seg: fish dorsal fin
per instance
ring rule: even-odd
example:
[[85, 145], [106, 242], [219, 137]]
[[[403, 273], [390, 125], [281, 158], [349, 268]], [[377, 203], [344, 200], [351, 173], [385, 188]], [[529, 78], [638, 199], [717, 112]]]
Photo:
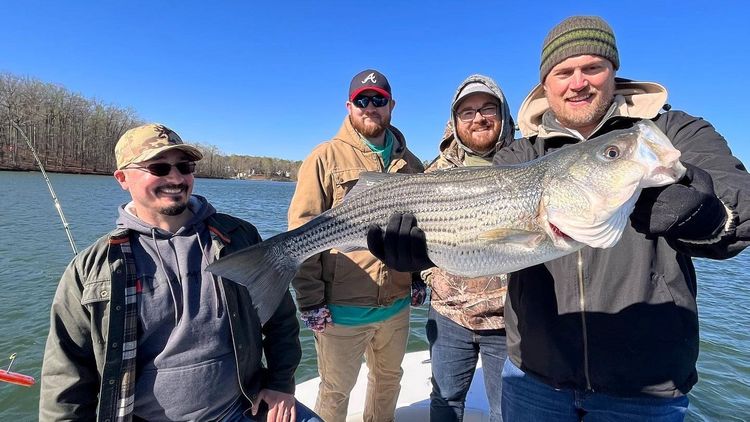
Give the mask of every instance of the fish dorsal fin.
[[545, 234], [540, 232], [529, 231], [525, 230], [502, 227], [490, 230], [481, 233], [478, 237], [480, 240], [492, 243], [499, 243], [512, 244], [527, 249], [532, 249], [538, 246], [543, 241]]
[[387, 179], [406, 176], [406, 175], [398, 173], [392, 173], [370, 172], [361, 172], [358, 180], [354, 187], [348, 192], [345, 198], [353, 195], [357, 195], [381, 183]]

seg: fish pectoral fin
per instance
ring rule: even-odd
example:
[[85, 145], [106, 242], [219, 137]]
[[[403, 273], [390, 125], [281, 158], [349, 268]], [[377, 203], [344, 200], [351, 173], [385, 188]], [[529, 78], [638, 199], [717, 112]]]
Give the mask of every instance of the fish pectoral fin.
[[488, 242], [497, 243], [514, 244], [525, 249], [535, 249], [543, 240], [545, 235], [543, 233], [518, 229], [502, 228], [497, 228], [482, 233], [477, 237], [481, 240]]
[[346, 252], [344, 253], [359, 251], [364, 251], [368, 250], [368, 248], [364, 246], [354, 245], [341, 245], [332, 249], [335, 249], [341, 252]]

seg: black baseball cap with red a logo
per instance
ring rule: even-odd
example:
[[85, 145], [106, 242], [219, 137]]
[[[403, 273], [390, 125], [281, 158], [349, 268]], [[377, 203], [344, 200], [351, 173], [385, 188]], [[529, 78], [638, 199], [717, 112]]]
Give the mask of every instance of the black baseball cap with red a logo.
[[388, 81], [384, 75], [376, 70], [370, 69], [366, 69], [354, 76], [350, 84], [349, 93], [349, 100], [351, 101], [362, 92], [366, 90], [373, 90], [390, 99], [391, 97], [391, 88]]

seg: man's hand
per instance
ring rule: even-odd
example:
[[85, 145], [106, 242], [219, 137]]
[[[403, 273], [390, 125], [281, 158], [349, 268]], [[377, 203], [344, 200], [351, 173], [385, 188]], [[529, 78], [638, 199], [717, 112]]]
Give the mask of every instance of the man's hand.
[[418, 272], [436, 266], [428, 257], [426, 240], [424, 232], [418, 228], [415, 216], [409, 213], [402, 214], [394, 213], [390, 218], [384, 234], [379, 225], [373, 224], [368, 227], [367, 242], [370, 252], [379, 259], [388, 267], [397, 271], [406, 272]]
[[411, 306], [420, 306], [425, 303], [426, 295], [426, 285], [424, 281], [420, 277], [419, 273], [412, 273], [411, 294]]
[[313, 332], [320, 333], [324, 332], [326, 325], [332, 323], [331, 313], [327, 306], [323, 305], [324, 306], [310, 310], [300, 312], [300, 317], [307, 328], [311, 329]]
[[268, 411], [266, 419], [267, 422], [292, 422], [296, 421], [295, 399], [293, 395], [269, 389], [262, 389], [253, 403], [252, 410], [252, 415], [255, 416], [258, 412], [261, 401], [265, 402], [268, 407]]
[[724, 205], [715, 195], [711, 176], [703, 170], [690, 164], [683, 163], [687, 170], [684, 177], [678, 182], [664, 187], [644, 189], [641, 194], [631, 215], [632, 226], [638, 231], [643, 233], [685, 240], [701, 240], [715, 238], [723, 230], [727, 217]]

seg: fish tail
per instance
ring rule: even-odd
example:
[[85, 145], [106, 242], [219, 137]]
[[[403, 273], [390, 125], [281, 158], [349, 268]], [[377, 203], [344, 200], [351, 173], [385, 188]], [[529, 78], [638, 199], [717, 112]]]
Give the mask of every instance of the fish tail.
[[285, 294], [289, 289], [290, 284], [296, 273], [300, 262], [289, 254], [281, 252], [283, 242], [263, 242], [233, 253], [210, 264], [206, 269], [212, 273], [242, 285], [247, 288], [261, 323], [265, 324], [271, 317], [281, 302]]

